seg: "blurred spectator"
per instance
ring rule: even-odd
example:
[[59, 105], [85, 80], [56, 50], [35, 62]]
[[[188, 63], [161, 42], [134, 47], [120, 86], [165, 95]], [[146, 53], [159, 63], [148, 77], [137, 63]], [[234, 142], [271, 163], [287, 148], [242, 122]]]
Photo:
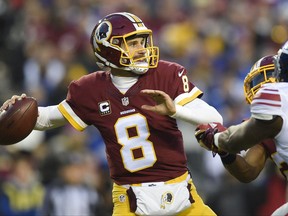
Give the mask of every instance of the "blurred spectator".
[[1, 186], [0, 199], [0, 215], [7, 216], [34, 216], [38, 215], [40, 207], [41, 207], [45, 190], [38, 178], [37, 172], [33, 164], [33, 157], [29, 152], [21, 151], [16, 153], [15, 152], [13, 165], [11, 173], [7, 179], [3, 182]]
[[[242, 83], [251, 66], [259, 57], [276, 53], [280, 45], [288, 39], [288, 0], [282, 0], [228, 0], [165, 0], [99, 0], [95, 1], [87, 0], [76, 1], [72, 0], [0, 0], [0, 102], [5, 100], [14, 94], [25, 92], [31, 96], [36, 97], [41, 105], [58, 103], [65, 97], [68, 83], [74, 79], [97, 70], [93, 54], [88, 39], [97, 19], [113, 12], [122, 11], [132, 12], [139, 15], [152, 30], [155, 44], [159, 45], [161, 58], [177, 62], [190, 69], [188, 75], [205, 93], [203, 99], [218, 109], [227, 125], [238, 123], [248, 116], [248, 110], [244, 100], [243, 88]], [[193, 177], [200, 194], [204, 197], [213, 197], [215, 190], [211, 186], [211, 182], [219, 183], [219, 189], [226, 195], [225, 183], [227, 179], [223, 181], [223, 170], [218, 168], [217, 163], [211, 165], [212, 156], [199, 149], [190, 128], [185, 123], [180, 126], [183, 132], [189, 165], [193, 173]], [[95, 158], [94, 163], [98, 166], [95, 178], [95, 171], [89, 171], [96, 186], [105, 197], [105, 203], [103, 207], [109, 216], [111, 205], [109, 172], [105, 159], [105, 148], [98, 132], [91, 130], [87, 133], [88, 138], [79, 142], [83, 151], [90, 151]], [[72, 145], [84, 135], [80, 134], [74, 135], [69, 133], [58, 137], [59, 130], [49, 132], [39, 144], [35, 143], [43, 152], [37, 156], [37, 163], [45, 162], [48, 168], [39, 174], [44, 185], [56, 178], [57, 171], [52, 169], [58, 166], [54, 156], [46, 158], [48, 154], [54, 154], [65, 151], [69, 153], [72, 149], [62, 145], [63, 141]], [[14, 163], [9, 154], [0, 149], [0, 182], [6, 180], [11, 171], [9, 167]], [[246, 187], [254, 190], [255, 199], [261, 207], [265, 202], [262, 195], [258, 189], [266, 189], [267, 185], [257, 182], [251, 185], [239, 185], [233, 183], [236, 191], [243, 186], [242, 193], [249, 193]], [[248, 194], [236, 198], [228, 194], [228, 201], [233, 203], [237, 198], [241, 204]], [[217, 201], [212, 206], [219, 210], [222, 201], [214, 197]], [[249, 205], [245, 206], [249, 212], [253, 211]]]
[[99, 207], [101, 202], [100, 201], [100, 197], [95, 188], [90, 185], [86, 183], [85, 162], [82, 154], [76, 153], [69, 153], [60, 156], [60, 165], [58, 178], [54, 182], [48, 186], [47, 192], [45, 196], [44, 204], [42, 209], [40, 215], [53, 216], [62, 216], [66, 215], [73, 216], [82, 216], [103, 215], [103, 213]]
[[12, 171], [13, 162], [13, 158], [11, 156], [4, 148], [0, 148], [0, 185], [9, 178], [9, 176]]

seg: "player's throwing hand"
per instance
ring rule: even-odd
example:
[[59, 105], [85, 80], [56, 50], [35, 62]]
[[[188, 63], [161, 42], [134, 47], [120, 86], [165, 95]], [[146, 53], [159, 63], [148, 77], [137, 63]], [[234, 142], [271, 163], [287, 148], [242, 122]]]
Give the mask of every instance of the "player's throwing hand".
[[10, 105], [15, 103], [16, 100], [20, 100], [27, 97], [26, 94], [23, 93], [21, 96], [15, 95], [13, 95], [10, 99], [6, 100], [0, 108], [0, 112], [7, 109]]

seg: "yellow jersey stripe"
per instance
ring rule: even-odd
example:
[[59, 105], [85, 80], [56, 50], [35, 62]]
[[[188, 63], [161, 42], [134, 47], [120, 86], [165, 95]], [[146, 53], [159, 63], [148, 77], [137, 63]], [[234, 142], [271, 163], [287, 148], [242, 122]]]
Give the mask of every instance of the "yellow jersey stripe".
[[187, 97], [186, 97], [181, 100], [177, 102], [177, 104], [183, 106], [188, 103], [192, 101], [204, 92], [200, 91], [202, 90], [197, 89], [195, 92]]
[[66, 109], [63, 104], [64, 103], [60, 103], [58, 106], [59, 111], [61, 112], [63, 116], [67, 119], [72, 126], [79, 131], [83, 131], [85, 128], [86, 127], [82, 127], [70, 114]]

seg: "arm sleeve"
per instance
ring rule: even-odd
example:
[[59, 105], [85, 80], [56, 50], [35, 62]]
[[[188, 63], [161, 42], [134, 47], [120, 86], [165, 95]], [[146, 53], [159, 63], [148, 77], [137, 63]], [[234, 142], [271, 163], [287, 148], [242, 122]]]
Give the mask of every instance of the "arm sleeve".
[[56, 128], [62, 126], [63, 126], [69, 122], [64, 118], [64, 117], [59, 110], [56, 105], [54, 106], [42, 107], [38, 107], [38, 116], [36, 124], [34, 128], [34, 130], [38, 130], [43, 131], [49, 129]]
[[283, 113], [282, 108], [283, 110], [283, 104], [281, 96], [281, 92], [275, 85], [275, 83], [269, 83], [269, 85], [267, 84], [263, 85], [255, 95], [252, 101], [250, 109], [251, 113], [251, 116], [257, 119], [264, 120], [269, 120], [273, 119], [273, 116], [281, 116]]
[[200, 124], [212, 122], [218, 122], [222, 124], [223, 124], [223, 119], [222, 117], [216, 109], [208, 104], [204, 101], [198, 98], [195, 98], [194, 100], [188, 103], [183, 106], [177, 104], [176, 107], [176, 113], [173, 115], [171, 117], [185, 121], [195, 125]]

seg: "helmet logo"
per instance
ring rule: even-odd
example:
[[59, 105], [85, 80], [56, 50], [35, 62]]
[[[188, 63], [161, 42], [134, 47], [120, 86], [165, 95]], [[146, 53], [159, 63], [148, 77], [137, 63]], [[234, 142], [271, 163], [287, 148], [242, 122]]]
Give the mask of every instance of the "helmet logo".
[[102, 43], [104, 41], [108, 41], [106, 40], [110, 37], [112, 30], [111, 23], [107, 21], [105, 21], [101, 23], [98, 27], [95, 32], [95, 36], [96, 40], [98, 43]]

